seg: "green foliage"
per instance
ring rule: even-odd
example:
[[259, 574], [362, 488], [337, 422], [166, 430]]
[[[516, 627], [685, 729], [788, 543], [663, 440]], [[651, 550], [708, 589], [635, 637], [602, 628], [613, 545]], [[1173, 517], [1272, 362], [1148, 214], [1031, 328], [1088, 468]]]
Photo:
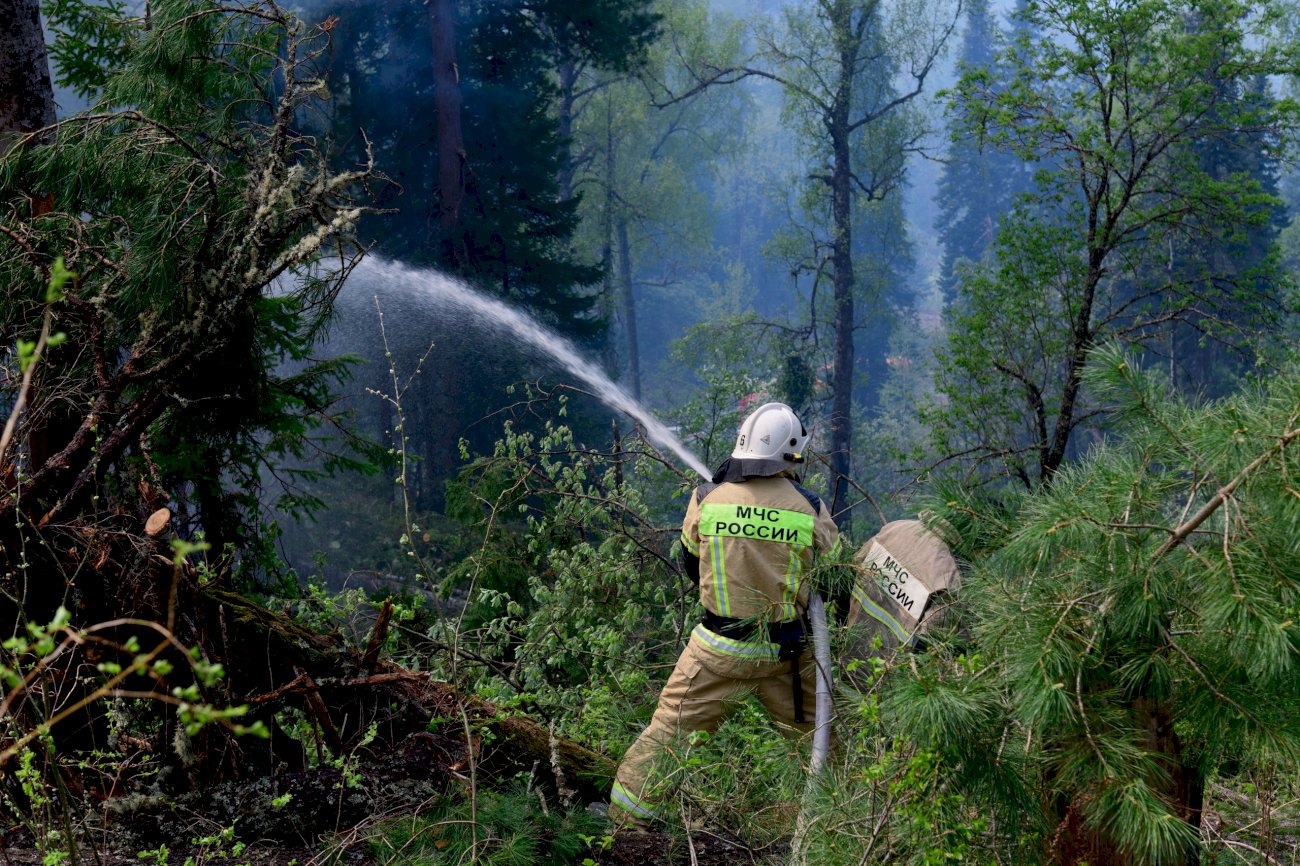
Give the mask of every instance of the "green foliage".
[[700, 0], [660, 0], [652, 5], [660, 19], [660, 38], [649, 44], [633, 70], [586, 69], [572, 87], [573, 188], [582, 194], [578, 214], [583, 218], [576, 239], [589, 258], [599, 258], [606, 273], [601, 305], [612, 329], [607, 356], [630, 368], [634, 344], [642, 357], [658, 356], [658, 347], [680, 333], [684, 322], [698, 319], [712, 292], [696, 274], [716, 269], [727, 252], [711, 243], [712, 183], [726, 154], [737, 147], [737, 134], [750, 101], [739, 88], [715, 88], [674, 103], [672, 96], [693, 86], [692, 70], [706, 65], [720, 67], [733, 63], [740, 49], [740, 23], [717, 14]]
[[[1177, 863], [1200, 838], [1179, 816], [1213, 767], [1229, 757], [1249, 763], [1279, 761], [1293, 767], [1300, 754], [1300, 729], [1294, 715], [1300, 647], [1295, 533], [1300, 512], [1292, 485], [1300, 370], [1292, 362], [1265, 386], [1199, 408], [1171, 395], [1161, 375], [1140, 369], [1116, 347], [1097, 353], [1085, 383], [1117, 408], [1115, 437], [1009, 512], [968, 498], [938, 508], [970, 540], [973, 573], [967, 584], [975, 639], [988, 663], [984, 678], [1004, 695], [967, 706], [985, 722], [966, 717], [1003, 756], [1014, 750], [1042, 775], [1025, 772], [1025, 780], [1045, 798], [1060, 795], [1123, 856], [1142, 863]], [[951, 738], [948, 720], [964, 718], [959, 703], [922, 716], [911, 710], [902, 716], [941, 745]], [[1021, 731], [1022, 745], [1004, 742], [1011, 731]], [[994, 783], [989, 762], [985, 761], [986, 786]]]
[[[222, 725], [236, 735], [270, 736], [261, 720], [245, 726], [237, 722], [249, 710], [246, 705], [219, 705], [208, 698], [224, 680], [223, 666], [205, 659], [197, 648], [184, 655], [181, 670], [164, 654], [176, 648], [175, 638], [160, 625], [120, 620], [74, 629], [70, 611], [61, 606], [47, 624], [28, 622], [25, 629], [5, 640], [0, 655], [0, 680], [4, 685], [0, 731], [0, 767], [13, 768], [0, 778], [0, 807], [31, 834], [46, 863], [63, 863], [80, 844], [74, 831], [77, 816], [65, 777], [71, 767], [120, 779], [123, 769], [122, 756], [113, 751], [124, 727], [116, 712], [125, 696], [139, 697], [141, 703], [175, 708], [179, 742], [212, 724]], [[108, 752], [67, 753], [56, 748], [54, 733], [61, 721], [111, 702], [114, 706]], [[144, 649], [137, 634], [118, 641], [115, 634], [124, 624], [142, 626], [143, 633], [164, 638], [151, 649]], [[68, 663], [83, 671], [74, 689], [69, 690], [60, 673]], [[145, 758], [140, 774], [143, 779], [155, 774]], [[86, 654], [87, 647], [92, 647], [97, 656]]]
[[755, 847], [767, 846], [789, 834], [792, 829], [803, 778], [799, 747], [778, 734], [758, 700], [749, 700], [738, 707], [727, 723], [712, 736], [701, 732], [665, 759], [658, 772], [676, 785], [675, 820], [725, 828]]
[[669, 476], [654, 455], [630, 443], [624, 452], [604, 456], [580, 447], [567, 427], [548, 425], [540, 437], [507, 429], [493, 456], [472, 461], [449, 493], [449, 509], [483, 535], [480, 549], [445, 575], [444, 588], [469, 595], [461, 617], [434, 627], [443, 644], [471, 641], [485, 669], [476, 678], [487, 697], [526, 701], [548, 711], [562, 726], [581, 725], [587, 713], [605, 713], [608, 703], [589, 699], [607, 690], [638, 690], [645, 680], [638, 672], [662, 653], [654, 644], [665, 634], [680, 634], [691, 606], [673, 566], [660, 552], [670, 530], [660, 528], [642, 495], [666, 484]]
[[[92, 111], [65, 119], [43, 146], [16, 149], [0, 160], [0, 206], [14, 231], [0, 239], [0, 314], [23, 334], [41, 314], [30, 289], [33, 275], [49, 265], [41, 250], [61, 249], [76, 274], [53, 305], [54, 322], [81, 351], [61, 354], [40, 394], [51, 420], [36, 428], [58, 452], [72, 441], [74, 491], [54, 467], [30, 466], [36, 481], [26, 493], [34, 503], [81, 505], [91, 474], [81, 474], [87, 461], [107, 468], [105, 487], [118, 502], [190, 487], [203, 529], [217, 550], [256, 543], [263, 469], [275, 471], [319, 448], [328, 453], [323, 470], [364, 468], [364, 454], [351, 453], [332, 408], [332, 390], [348, 375], [349, 359], [313, 359], [312, 347], [326, 319], [341, 274], [312, 266], [323, 248], [344, 252], [361, 212], [368, 170], [330, 173], [312, 143], [291, 129], [295, 114], [320, 98], [318, 83], [302, 65], [324, 48], [325, 36], [273, 7], [164, 1], [150, 4], [148, 20], [127, 17], [123, 6], [60, 0], [50, 6], [64, 83], [97, 98]], [[30, 189], [51, 194], [52, 212], [32, 212]], [[283, 504], [293, 509], [315, 505], [290, 493]], [[112, 432], [98, 423], [110, 417], [117, 426]]]
[[713, 320], [689, 328], [683, 337], [673, 344], [671, 357], [679, 365], [693, 370], [699, 383], [698, 389], [685, 400], [680, 395], [676, 415], [684, 429], [695, 432], [688, 441], [707, 466], [715, 467], [731, 453], [745, 406], [775, 385], [781, 369], [773, 351], [757, 351], [752, 329], [758, 318], [752, 314], [714, 315]]
[[891, 717], [885, 726], [875, 694], [838, 702], [840, 742], [831, 766], [810, 799], [800, 802], [807, 777], [800, 746], [780, 736], [755, 700], [742, 704], [722, 728], [712, 735], [697, 735], [673, 751], [655, 771], [676, 789], [672, 820], [724, 830], [755, 850], [763, 851], [789, 837], [802, 807], [810, 829], [805, 844], [807, 862], [835, 866], [842, 864], [940, 864], [959, 860], [983, 862], [989, 857], [989, 819], [972, 807], [977, 801], [952, 784], [952, 767], [939, 750], [919, 748], [898, 733], [899, 727]]
[[430, 229], [437, 213], [435, 123], [437, 115], [427, 8], [417, 4], [381, 2], [358, 7], [319, 0], [305, 5], [313, 21], [339, 16], [335, 56], [324, 70], [333, 98], [325, 124], [343, 145], [345, 165], [364, 159], [371, 146], [386, 175], [400, 186], [399, 208], [376, 222], [364, 237], [383, 241], [382, 253], [423, 264], [436, 264], [488, 290], [541, 313], [552, 324], [572, 334], [590, 338], [600, 330], [592, 294], [583, 289], [599, 281], [599, 270], [575, 254], [571, 241], [577, 227], [577, 200], [562, 200], [557, 193], [557, 175], [570, 159], [551, 108], [556, 97], [555, 72], [564, 60], [622, 70], [634, 65], [643, 46], [653, 37], [657, 19], [646, 0], [620, 0], [595, 6], [559, 0], [522, 5], [475, 1], [456, 3], [456, 43], [464, 135], [466, 198], [456, 226], [446, 230]]
[[[1050, 423], [1069, 383], [1060, 375], [1062, 360], [1071, 351], [1073, 321], [1078, 309], [1075, 295], [1086, 277], [1086, 263], [1074, 253], [1074, 227], [1050, 224], [1025, 211], [1009, 214], [994, 246], [993, 263], [965, 268], [960, 286], [960, 301], [948, 310], [948, 340], [937, 356], [936, 377], [943, 399], [923, 406], [921, 416], [940, 455], [963, 454], [987, 475], [1004, 475], [1030, 485], [1037, 479], [1052, 443]], [[1090, 399], [1071, 411], [1084, 417], [1094, 406]]]
[[235, 839], [235, 824], [233, 823], [212, 833], [192, 838], [190, 842], [195, 848], [195, 853], [185, 859], [183, 866], [202, 866], [209, 863], [221, 861], [239, 861], [247, 848], [247, 843]]
[[1201, 344], [1217, 341], [1252, 358], [1264, 334], [1276, 327], [1289, 293], [1267, 248], [1276, 229], [1278, 202], [1267, 165], [1296, 131], [1300, 116], [1294, 101], [1270, 99], [1256, 88], [1259, 80], [1294, 66], [1295, 47], [1260, 45], [1252, 36], [1279, 20], [1278, 5], [1168, 0], [1097, 4], [1083, 0], [1031, 0], [1022, 9], [1023, 23], [1041, 35], [1019, 39], [1000, 54], [1001, 76], [984, 67], [965, 70], [951, 97], [963, 134], [985, 141], [1038, 167], [1034, 188], [1001, 227], [992, 262], [967, 269], [952, 307], [952, 340], [939, 372], [940, 410], [933, 414], [939, 456], [962, 455], [987, 475], [1010, 475], [1032, 485], [1048, 479], [1078, 453], [1077, 437], [1106, 411], [1081, 381], [1088, 353], [1096, 345], [1117, 339], [1164, 357], [1174, 377], [1204, 385], [1210, 381], [1178, 370], [1203, 365]]
[[[936, 225], [944, 246], [939, 278], [940, 289], [951, 298], [961, 268], [966, 264], [980, 262], [991, 249], [1001, 220], [1012, 207], [1018, 195], [1027, 191], [1033, 172], [1012, 155], [985, 147], [981, 137], [959, 127], [953, 131], [942, 176], [937, 191], [939, 214]], [[965, 7], [966, 27], [959, 61], [963, 70], [983, 73], [994, 81], [1003, 77], [995, 53], [1001, 35], [986, 0], [976, 0]]]
[[473, 862], [487, 866], [560, 866], [574, 863], [605, 830], [603, 820], [584, 808], [566, 809], [547, 803], [543, 792], [524, 787], [514, 787], [498, 792], [480, 791], [472, 801], [468, 798], [447, 798], [420, 816], [387, 822], [381, 835], [370, 843], [371, 852], [381, 866], [408, 866]]
[[129, 60], [132, 32], [139, 22], [132, 22], [127, 13], [127, 4], [118, 0], [89, 4], [79, 0], [49, 0], [42, 7], [55, 38], [49, 52], [56, 72], [55, 80], [60, 86], [72, 88], [82, 99], [92, 100], [102, 93], [113, 70], [120, 68]]

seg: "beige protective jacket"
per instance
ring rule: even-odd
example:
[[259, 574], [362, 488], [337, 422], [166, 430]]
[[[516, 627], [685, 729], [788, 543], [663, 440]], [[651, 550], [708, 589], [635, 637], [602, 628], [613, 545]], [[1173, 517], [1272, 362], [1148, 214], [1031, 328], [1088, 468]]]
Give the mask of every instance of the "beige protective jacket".
[[700, 559], [700, 597], [703, 607], [720, 616], [776, 623], [795, 620], [808, 602], [808, 588], [801, 585], [801, 576], [811, 569], [814, 559], [839, 553], [839, 534], [826, 505], [787, 476], [771, 476], [698, 488], [692, 497], [683, 522], [681, 542], [685, 550]]

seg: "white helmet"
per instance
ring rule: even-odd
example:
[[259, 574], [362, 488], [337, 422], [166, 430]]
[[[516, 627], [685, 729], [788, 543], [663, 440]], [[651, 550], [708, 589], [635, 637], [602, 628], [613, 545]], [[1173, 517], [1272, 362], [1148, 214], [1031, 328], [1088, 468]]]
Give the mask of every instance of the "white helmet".
[[749, 415], [741, 425], [732, 458], [748, 460], [772, 460], [795, 464], [802, 463], [804, 458], [803, 451], [808, 438], [808, 433], [793, 410], [785, 404], [773, 402], [762, 405]]

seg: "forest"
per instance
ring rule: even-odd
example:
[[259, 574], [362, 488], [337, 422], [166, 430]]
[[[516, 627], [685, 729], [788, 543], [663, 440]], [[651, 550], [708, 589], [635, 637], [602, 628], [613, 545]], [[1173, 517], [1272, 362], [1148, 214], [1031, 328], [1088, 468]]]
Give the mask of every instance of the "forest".
[[[0, 0], [0, 744], [0, 856], [5, 864], [207, 866], [658, 864], [1185, 866], [1300, 864], [1300, 2], [1279, 0]], [[790, 549], [775, 620], [728, 607], [722, 549], [787, 550], [707, 526], [717, 491], [767, 489], [737, 467], [754, 419], [772, 402], [796, 419], [784, 460]], [[654, 760], [654, 810], [626, 797], [626, 767], [681, 677], [733, 676], [690, 660], [701, 636], [771, 651], [769, 669], [794, 682], [794, 729], [762, 693], [734, 692], [724, 725], [683, 726]], [[907, 630], [874, 609], [879, 541], [906, 520], [951, 554], [954, 579]], [[759, 564], [730, 553], [732, 586]], [[778, 624], [803, 633], [790, 661]]]

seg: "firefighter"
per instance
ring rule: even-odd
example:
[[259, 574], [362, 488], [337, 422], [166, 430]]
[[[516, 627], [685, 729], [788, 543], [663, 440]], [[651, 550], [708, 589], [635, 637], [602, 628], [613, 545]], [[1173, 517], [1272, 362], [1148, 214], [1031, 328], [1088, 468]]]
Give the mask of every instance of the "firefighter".
[[853, 655], [860, 657], [883, 654], [896, 648], [917, 649], [922, 647], [931, 633], [951, 626], [951, 602], [960, 589], [961, 577], [958, 565], [942, 535], [955, 541], [955, 533], [947, 523], [924, 514], [920, 518], [929, 518], [932, 528], [922, 519], [907, 519], [888, 522], [858, 553], [855, 559], [859, 576], [851, 591], [852, 600], [846, 620], [847, 625], [860, 627], [860, 639]]
[[839, 535], [826, 504], [797, 482], [808, 433], [792, 409], [781, 403], [765, 403], [748, 416], [741, 426], [734, 451], [713, 476], [713, 481], [693, 491], [682, 527], [681, 544], [686, 572], [697, 585], [704, 611], [661, 694], [650, 724], [630, 747], [618, 769], [611, 799], [611, 815], [620, 826], [658, 819], [666, 782], [654, 773], [667, 752], [689, 732], [715, 730], [734, 707], [751, 695], [757, 696], [784, 735], [793, 739], [812, 729], [815, 712], [815, 667], [811, 652], [805, 651], [804, 616], [810, 590], [801, 579], [819, 558], [839, 554]]

